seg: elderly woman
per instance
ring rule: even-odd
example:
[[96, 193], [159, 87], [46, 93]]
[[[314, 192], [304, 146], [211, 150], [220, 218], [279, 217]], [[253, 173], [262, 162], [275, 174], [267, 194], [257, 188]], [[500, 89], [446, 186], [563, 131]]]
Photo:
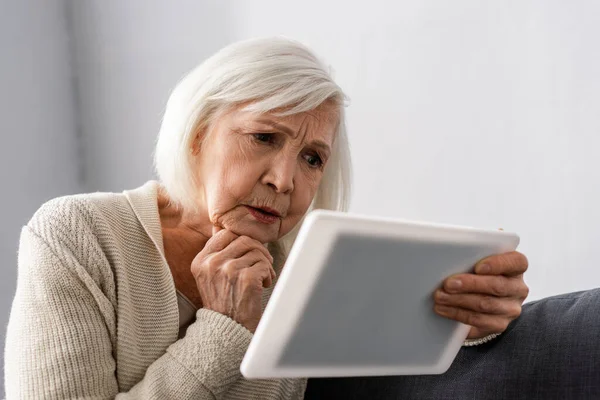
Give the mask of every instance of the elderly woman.
[[[6, 386], [8, 398], [133, 398], [156, 399], [179, 398], [209, 399], [218, 398], [303, 398], [306, 379], [249, 381], [240, 376], [239, 367], [303, 216], [313, 208], [345, 210], [349, 191], [349, 153], [344, 116], [344, 95], [317, 59], [307, 48], [286, 39], [260, 39], [230, 45], [197, 67], [178, 84], [168, 102], [156, 149], [155, 162], [159, 179], [122, 194], [98, 193], [60, 198], [43, 205], [23, 230], [20, 243], [18, 284], [9, 323], [6, 348]], [[512, 253], [494, 256], [478, 264], [473, 273], [450, 277], [435, 295], [436, 313], [472, 325], [470, 339], [485, 339], [502, 332], [517, 315], [528, 290], [521, 277], [528, 264], [523, 254]]]

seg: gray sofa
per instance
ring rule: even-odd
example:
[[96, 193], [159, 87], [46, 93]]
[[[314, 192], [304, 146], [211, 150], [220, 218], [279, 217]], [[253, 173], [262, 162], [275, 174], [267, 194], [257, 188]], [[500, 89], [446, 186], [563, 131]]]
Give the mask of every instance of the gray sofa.
[[448, 371], [443, 375], [314, 379], [309, 380], [304, 399], [600, 399], [600, 289], [555, 296], [524, 305], [522, 315], [510, 325], [504, 334], [494, 341], [484, 345], [462, 349]]

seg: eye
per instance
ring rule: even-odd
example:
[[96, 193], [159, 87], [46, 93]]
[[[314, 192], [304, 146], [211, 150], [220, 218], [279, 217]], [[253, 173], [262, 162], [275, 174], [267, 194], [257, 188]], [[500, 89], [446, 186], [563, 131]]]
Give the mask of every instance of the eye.
[[256, 141], [264, 143], [271, 143], [273, 138], [273, 136], [272, 134], [264, 133], [257, 133], [259, 134], [254, 134], [253, 136]]
[[311, 167], [316, 168], [320, 168], [323, 166], [323, 162], [321, 158], [316, 154], [307, 154], [303, 157]]

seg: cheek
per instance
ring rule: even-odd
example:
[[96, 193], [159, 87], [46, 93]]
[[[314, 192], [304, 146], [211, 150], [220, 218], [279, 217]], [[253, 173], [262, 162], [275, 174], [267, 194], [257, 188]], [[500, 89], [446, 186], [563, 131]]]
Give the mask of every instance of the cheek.
[[299, 190], [296, 186], [292, 196], [288, 214], [282, 224], [280, 234], [282, 236], [293, 230], [303, 217], [308, 209], [316, 193], [316, 188], [305, 188], [305, 190]]
[[235, 146], [230, 146], [228, 151], [220, 153], [213, 158], [214, 163], [213, 166], [208, 165], [204, 168], [211, 170], [210, 174], [206, 187], [206, 194], [209, 213], [213, 221], [217, 220], [220, 216], [234, 208], [243, 200], [248, 198], [251, 194], [260, 174], [257, 163], [252, 161], [248, 152], [241, 147]]
[[290, 216], [294, 216], [298, 220], [305, 214], [314, 198], [317, 191], [320, 179], [317, 179], [313, 176], [307, 176], [298, 181], [294, 188], [294, 191], [292, 195], [290, 207]]

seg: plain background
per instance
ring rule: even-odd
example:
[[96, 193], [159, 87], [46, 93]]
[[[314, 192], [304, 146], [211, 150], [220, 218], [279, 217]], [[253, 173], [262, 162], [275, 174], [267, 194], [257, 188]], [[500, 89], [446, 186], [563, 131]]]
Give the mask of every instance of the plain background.
[[352, 212], [509, 230], [521, 235], [521, 250], [530, 258], [530, 269], [525, 278], [531, 289], [530, 300], [555, 294], [600, 286], [600, 270], [596, 264], [596, 241], [600, 234], [600, 161], [597, 155], [600, 144], [600, 3], [594, 1], [522, 0], [506, 1], [430, 0], [349, 2], [345, 1], [221, 1], [15, 0], [4, 2], [0, 16], [0, 114], [1, 120], [0, 171], [2, 182], [0, 238], [0, 320], [2, 343], [16, 282], [16, 258], [20, 228], [43, 202], [59, 195], [88, 191], [118, 191], [138, 186], [153, 177], [151, 156], [162, 113], [170, 91], [183, 74], [229, 42], [257, 36], [283, 35], [305, 42], [333, 68], [334, 76], [350, 97], [348, 123], [355, 173]]

